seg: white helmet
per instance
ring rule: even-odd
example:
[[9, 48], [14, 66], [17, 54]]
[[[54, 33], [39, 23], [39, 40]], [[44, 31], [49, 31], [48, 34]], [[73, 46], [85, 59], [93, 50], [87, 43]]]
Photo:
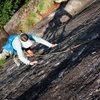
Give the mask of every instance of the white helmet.
[[33, 43], [29, 38], [27, 34], [25, 33], [21, 33], [20, 37], [20, 41], [22, 45], [22, 47], [27, 48], [31, 47]]
[[33, 42], [29, 39], [26, 41], [24, 41], [20, 40], [22, 45], [24, 48], [28, 48], [32, 46]]

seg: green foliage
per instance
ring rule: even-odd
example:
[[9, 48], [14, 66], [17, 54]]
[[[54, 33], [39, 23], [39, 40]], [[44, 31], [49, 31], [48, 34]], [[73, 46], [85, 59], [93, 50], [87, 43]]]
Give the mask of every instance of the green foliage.
[[41, 12], [45, 9], [47, 9], [45, 5], [44, 4], [44, 0], [40, 0], [38, 4], [38, 11]]
[[0, 69], [3, 68], [4, 64], [6, 61], [6, 59], [1, 59], [0, 62]]
[[41, 14], [45, 12], [50, 5], [54, 3], [53, 0], [39, 0], [39, 2], [37, 8], [40, 13]]
[[20, 7], [24, 4], [30, 0], [23, 0], [23, 3], [22, 0], [5, 0], [1, 2], [0, 7], [0, 27], [1, 27], [6, 24], [9, 20]]
[[32, 21], [34, 24], [38, 23], [41, 19], [41, 17], [37, 14], [39, 13], [36, 13], [32, 12], [30, 18], [31, 16]]
[[41, 20], [41, 15], [40, 17], [37, 13], [33, 12], [30, 12], [25, 19], [21, 21], [20, 26], [20, 30], [24, 31], [22, 32], [27, 32], [37, 23]]

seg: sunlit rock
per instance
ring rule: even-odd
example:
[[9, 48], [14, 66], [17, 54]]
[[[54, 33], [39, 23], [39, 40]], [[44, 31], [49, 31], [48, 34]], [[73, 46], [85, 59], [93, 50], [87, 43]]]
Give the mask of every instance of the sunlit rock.
[[54, 2], [59, 3], [64, 2], [69, 0], [54, 0]]
[[65, 9], [67, 12], [73, 16], [75, 15], [84, 9], [86, 6], [87, 5], [94, 0], [70, 0], [66, 6]]

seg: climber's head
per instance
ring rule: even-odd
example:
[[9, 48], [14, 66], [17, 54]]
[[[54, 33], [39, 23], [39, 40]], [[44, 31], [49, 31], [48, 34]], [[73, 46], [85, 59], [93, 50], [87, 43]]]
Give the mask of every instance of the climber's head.
[[20, 37], [21, 41], [26, 42], [29, 38], [27, 34], [25, 33], [21, 33]]
[[29, 38], [29, 37], [26, 33], [22, 33], [20, 36], [20, 40], [22, 45], [24, 48], [28, 48], [32, 46], [32, 42]]

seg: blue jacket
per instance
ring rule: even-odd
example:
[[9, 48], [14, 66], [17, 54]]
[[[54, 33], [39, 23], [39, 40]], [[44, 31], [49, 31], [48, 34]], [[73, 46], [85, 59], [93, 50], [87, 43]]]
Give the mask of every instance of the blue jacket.
[[[6, 43], [2, 48], [13, 54], [14, 54], [18, 55], [19, 59], [24, 63], [27, 64], [31, 63], [30, 62], [25, 56], [22, 49], [23, 48], [19, 39], [20, 37], [20, 35], [11, 35]], [[45, 40], [40, 37], [37, 36], [32, 34], [28, 34], [29, 39], [38, 43], [40, 43], [46, 46], [51, 47], [52, 45], [52, 44]]]
[[2, 48], [8, 51], [9, 52], [16, 54], [16, 49], [15, 51], [12, 45], [12, 41], [19, 35], [11, 35], [8, 39], [6, 43]]

